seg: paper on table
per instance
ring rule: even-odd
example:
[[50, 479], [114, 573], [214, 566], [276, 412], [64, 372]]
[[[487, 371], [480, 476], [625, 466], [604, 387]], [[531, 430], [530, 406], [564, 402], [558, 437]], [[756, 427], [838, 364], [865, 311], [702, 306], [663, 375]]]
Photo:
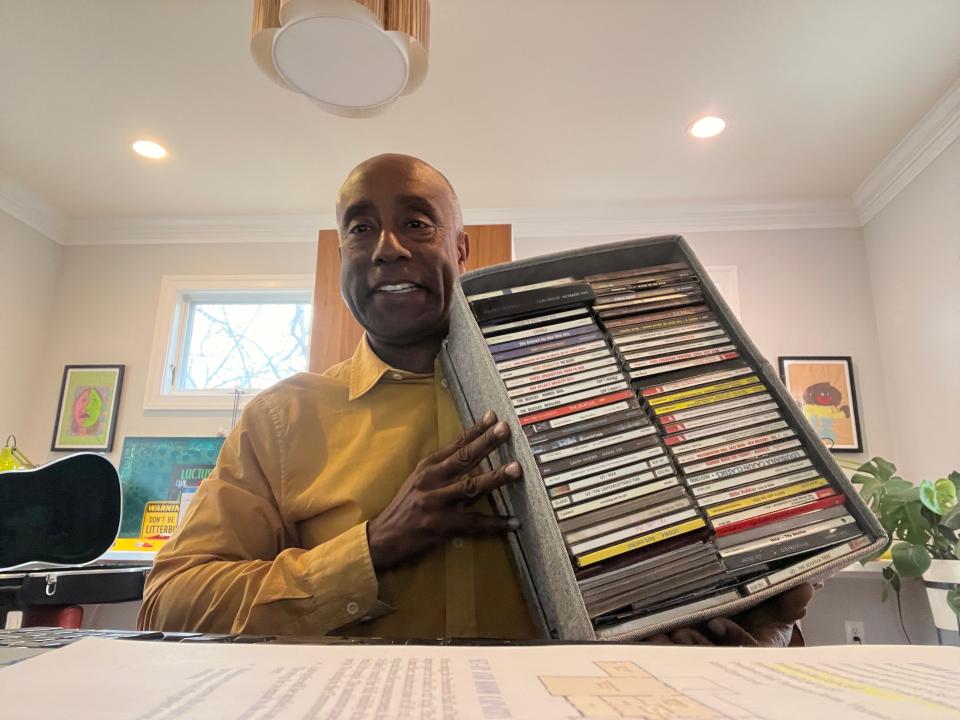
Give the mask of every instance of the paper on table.
[[605, 645], [514, 647], [347, 646], [181, 644], [90, 639], [0, 671], [0, 690], [5, 716], [19, 718], [69, 717], [76, 720], [115, 718], [150, 720], [196, 718], [257, 720], [271, 718], [372, 720], [376, 718], [499, 719], [640, 717], [661, 720], [722, 720], [960, 718], [960, 649], [935, 647], [837, 647], [777, 650]]

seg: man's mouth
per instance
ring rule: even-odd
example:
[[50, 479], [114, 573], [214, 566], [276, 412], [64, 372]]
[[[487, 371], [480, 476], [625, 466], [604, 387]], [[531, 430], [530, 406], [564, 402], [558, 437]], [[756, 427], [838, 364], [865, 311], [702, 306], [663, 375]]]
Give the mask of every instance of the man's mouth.
[[412, 292], [420, 288], [419, 286], [408, 282], [404, 282], [400, 283], [379, 285], [374, 291], [392, 294], [404, 294]]

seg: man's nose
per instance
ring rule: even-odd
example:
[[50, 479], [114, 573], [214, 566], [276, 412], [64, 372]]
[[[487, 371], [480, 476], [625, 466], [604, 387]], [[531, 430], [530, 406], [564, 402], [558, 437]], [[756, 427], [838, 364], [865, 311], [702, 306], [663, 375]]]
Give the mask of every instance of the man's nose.
[[381, 231], [373, 256], [374, 263], [388, 263], [403, 259], [408, 259], [412, 256], [408, 250], [400, 240], [396, 232], [389, 228], [385, 228]]

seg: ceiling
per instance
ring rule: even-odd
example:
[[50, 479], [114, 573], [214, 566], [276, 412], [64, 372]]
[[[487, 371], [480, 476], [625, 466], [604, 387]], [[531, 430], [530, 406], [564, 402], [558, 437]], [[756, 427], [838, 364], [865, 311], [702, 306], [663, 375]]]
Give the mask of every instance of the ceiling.
[[[424, 86], [375, 120], [349, 120], [331, 116], [262, 77], [248, 54], [251, 0], [30, 0], [0, 0], [0, 169], [70, 217], [234, 215], [328, 212], [345, 172], [365, 157], [383, 151], [409, 152], [433, 162], [452, 179], [466, 208], [619, 206], [660, 201], [738, 202], [847, 198], [960, 74], [960, 3], [952, 0], [656, 0], [433, 0], [431, 67]], [[712, 141], [694, 141], [684, 133], [690, 121], [707, 112], [726, 116], [729, 130]], [[144, 136], [161, 140], [172, 155], [156, 164], [130, 154], [129, 140]]]

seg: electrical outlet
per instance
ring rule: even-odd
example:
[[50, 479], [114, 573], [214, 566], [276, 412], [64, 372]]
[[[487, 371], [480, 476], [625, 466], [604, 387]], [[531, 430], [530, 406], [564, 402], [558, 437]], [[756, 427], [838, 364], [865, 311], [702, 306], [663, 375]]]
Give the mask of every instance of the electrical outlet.
[[861, 645], [865, 644], [865, 630], [863, 621], [857, 620], [845, 620], [845, 632], [846, 644], [854, 644]]

